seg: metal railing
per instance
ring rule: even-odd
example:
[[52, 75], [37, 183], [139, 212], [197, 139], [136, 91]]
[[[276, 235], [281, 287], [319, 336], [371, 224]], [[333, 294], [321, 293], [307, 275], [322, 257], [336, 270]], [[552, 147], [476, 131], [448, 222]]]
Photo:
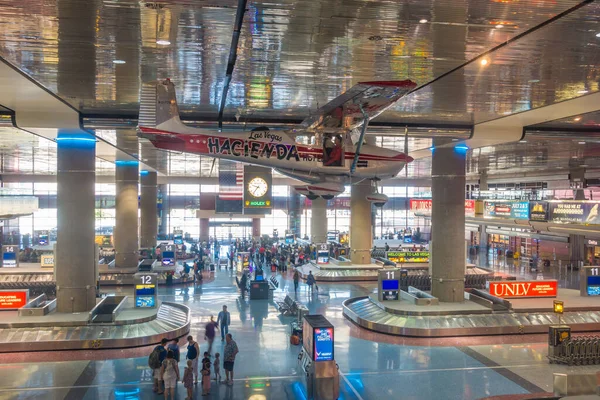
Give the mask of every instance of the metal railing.
[[559, 346], [558, 355], [548, 356], [550, 363], [573, 365], [595, 365], [600, 364], [600, 337], [596, 336], [581, 336], [564, 340]]

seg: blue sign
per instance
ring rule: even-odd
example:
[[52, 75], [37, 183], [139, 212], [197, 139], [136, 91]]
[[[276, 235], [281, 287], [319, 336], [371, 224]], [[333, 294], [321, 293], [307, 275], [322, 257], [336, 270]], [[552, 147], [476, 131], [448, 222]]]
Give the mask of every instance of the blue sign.
[[334, 359], [334, 333], [333, 328], [314, 328], [314, 357], [315, 361], [330, 361]]
[[529, 220], [529, 202], [523, 201], [485, 201], [484, 206], [484, 217], [493, 218], [520, 219], [525, 220]]
[[136, 303], [136, 307], [147, 308], [152, 308], [156, 307], [155, 296], [137, 296], [135, 297]]

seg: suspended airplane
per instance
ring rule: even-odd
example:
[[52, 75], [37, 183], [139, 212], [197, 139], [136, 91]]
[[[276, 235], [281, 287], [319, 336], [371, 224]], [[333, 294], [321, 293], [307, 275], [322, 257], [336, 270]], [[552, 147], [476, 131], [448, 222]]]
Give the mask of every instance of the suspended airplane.
[[[344, 191], [344, 185], [359, 180], [370, 179], [375, 181], [394, 177], [413, 159], [406, 154], [381, 147], [363, 144], [369, 121], [383, 112], [416, 86], [413, 81], [380, 81], [359, 83], [318, 110], [316, 114], [306, 119], [296, 128], [285, 131], [272, 131], [263, 126], [249, 131], [224, 133], [189, 127], [181, 122], [175, 94], [175, 86], [169, 79], [143, 84], [141, 96], [138, 128], [140, 136], [147, 138], [158, 148], [172, 151], [193, 153], [273, 168], [279, 173], [306, 183], [294, 189], [311, 199], [319, 197], [330, 199]], [[388, 200], [386, 195], [375, 193], [368, 199], [380, 207]], [[315, 137], [314, 144], [305, 144], [294, 141], [297, 136], [311, 135]], [[351, 132], [361, 127], [359, 138], [353, 142]]]

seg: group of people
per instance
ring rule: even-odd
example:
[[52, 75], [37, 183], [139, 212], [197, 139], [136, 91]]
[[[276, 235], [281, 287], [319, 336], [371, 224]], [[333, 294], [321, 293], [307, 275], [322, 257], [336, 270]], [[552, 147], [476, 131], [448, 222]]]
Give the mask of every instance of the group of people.
[[[200, 375], [203, 396], [209, 395], [211, 387], [211, 371], [214, 372], [214, 380], [228, 385], [233, 385], [233, 371], [235, 359], [239, 351], [237, 345], [229, 331], [229, 326], [231, 322], [231, 316], [224, 304], [222, 311], [218, 313], [217, 322], [212, 315], [209, 321], [205, 326], [205, 339], [208, 345], [207, 351], [203, 352], [203, 357], [200, 361], [200, 346], [191, 335], [187, 337], [186, 365], [182, 375], [179, 368], [180, 358], [180, 352], [179, 339], [162, 339], [161, 344], [155, 347], [149, 357], [148, 362], [149, 366], [153, 371], [153, 378], [154, 382], [153, 391], [158, 394], [164, 394], [165, 399], [174, 398], [177, 382], [181, 381], [188, 392], [185, 400], [192, 400], [194, 387], [198, 384]], [[225, 371], [225, 379], [221, 380], [221, 356], [219, 352], [215, 353], [214, 361], [211, 361], [213, 344], [217, 330], [220, 330], [222, 341], [224, 345], [222, 366]]]

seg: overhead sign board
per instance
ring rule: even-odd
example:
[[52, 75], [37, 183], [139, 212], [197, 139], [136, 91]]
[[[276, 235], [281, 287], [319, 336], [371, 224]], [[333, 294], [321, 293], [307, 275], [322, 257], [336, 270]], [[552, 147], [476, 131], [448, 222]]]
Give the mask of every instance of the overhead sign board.
[[414, 252], [410, 251], [388, 251], [386, 254], [386, 258], [391, 261], [398, 263], [429, 263], [430, 251], [418, 251]]
[[[431, 215], [432, 205], [432, 199], [410, 199], [410, 210], [416, 213], [428, 216]], [[465, 215], [470, 216], [475, 216], [475, 200], [467, 199], [465, 201]]]
[[244, 209], [272, 209], [272, 173], [270, 168], [251, 166], [248, 165], [244, 167]]
[[134, 275], [134, 284], [135, 306], [137, 308], [152, 308], [156, 307], [157, 291], [157, 285], [158, 279], [156, 273], [138, 273]]
[[18, 267], [18, 259], [19, 247], [15, 245], [2, 245], [2, 267], [7, 268], [11, 268]]
[[512, 219], [529, 220], [529, 201], [484, 201], [484, 218], [495, 218]]
[[556, 280], [546, 280], [542, 281], [492, 281], [488, 282], [488, 290], [491, 295], [503, 298], [536, 298], [546, 297], [553, 298], [557, 296], [558, 285]]
[[550, 216], [549, 221], [553, 223], [567, 223], [590, 224], [600, 224], [600, 203], [596, 202], [574, 201], [562, 201], [558, 202], [550, 202], [549, 212]]
[[548, 219], [549, 203], [546, 201], [531, 201], [530, 204], [530, 220], [535, 221], [547, 221]]
[[395, 301], [399, 300], [399, 296], [400, 284], [399, 280], [401, 276], [400, 270], [396, 269], [388, 269], [384, 270], [379, 270], [378, 277], [378, 301]]
[[29, 289], [22, 289], [20, 290], [0, 290], [0, 310], [12, 310], [20, 308], [27, 304], [29, 300]]
[[52, 253], [45, 253], [47, 254], [42, 254], [40, 257], [40, 264], [42, 268], [50, 268], [54, 267], [54, 254]]

